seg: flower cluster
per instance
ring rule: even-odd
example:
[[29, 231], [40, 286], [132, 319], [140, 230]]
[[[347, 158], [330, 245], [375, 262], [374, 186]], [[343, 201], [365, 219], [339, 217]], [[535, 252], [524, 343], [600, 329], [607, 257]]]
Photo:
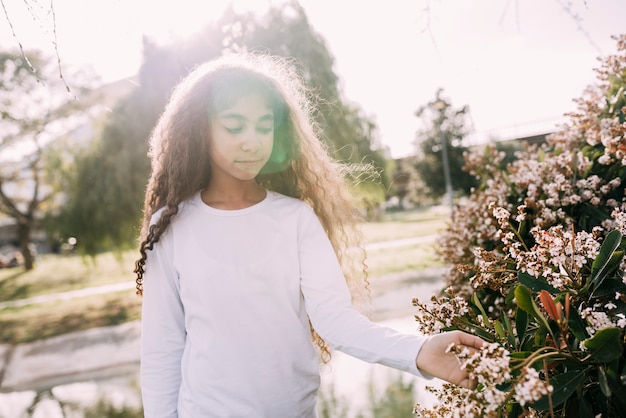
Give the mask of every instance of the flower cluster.
[[447, 352], [453, 352], [459, 361], [462, 370], [466, 370], [469, 374], [470, 378], [477, 380], [479, 384], [486, 385], [493, 385], [503, 383], [511, 378], [510, 369], [510, 359], [508, 350], [495, 342], [490, 344], [486, 344], [479, 350], [472, 353], [467, 347], [461, 348], [453, 344], [447, 348]]
[[563, 225], [556, 225], [544, 230], [534, 226], [530, 232], [536, 244], [528, 251], [522, 251], [518, 250], [509, 252], [516, 263], [516, 270], [528, 273], [535, 278], [544, 277], [551, 286], [557, 289], [563, 289], [567, 286], [572, 286], [572, 280], [577, 279], [582, 268], [591, 260], [595, 259], [598, 254], [600, 246], [597, 235], [583, 231], [575, 233], [570, 230], [565, 230]]
[[[530, 146], [516, 154], [517, 159], [504, 166], [502, 153], [490, 148], [468, 155], [465, 168], [481, 180], [481, 184], [455, 211], [440, 243], [439, 252], [443, 260], [452, 266], [447, 278], [446, 293], [426, 304], [413, 300], [418, 309], [416, 319], [424, 333], [458, 329], [476, 334], [488, 341], [491, 353], [456, 353], [462, 363], [480, 382], [478, 390], [469, 391], [448, 385], [433, 389], [440, 403], [431, 411], [415, 406], [421, 416], [569, 416], [575, 410], [583, 416], [626, 416], [626, 257], [626, 71], [626, 35], [617, 39], [617, 53], [604, 59], [598, 71], [598, 82], [585, 90], [569, 120], [541, 146]], [[501, 362], [492, 362], [495, 353]]]
[[540, 378], [539, 373], [536, 369], [529, 367], [524, 367], [522, 370], [521, 377], [514, 386], [513, 390], [515, 394], [515, 398], [522, 407], [528, 404], [539, 400], [544, 396], [553, 392], [554, 388], [544, 380]]
[[607, 328], [612, 328], [616, 327], [622, 329], [626, 328], [626, 314], [617, 310], [618, 306], [611, 302], [604, 304], [596, 304], [592, 307], [581, 309], [580, 315], [582, 319], [586, 320], [587, 325], [585, 329], [590, 336], [594, 335], [598, 331]]
[[413, 299], [413, 305], [417, 307], [417, 311], [415, 318], [419, 326], [419, 330], [425, 334], [431, 334], [440, 332], [444, 329], [459, 326], [458, 319], [462, 318], [469, 313], [467, 301], [461, 297], [445, 298], [439, 298], [433, 294], [430, 303], [426, 303], [420, 302], [417, 298]]
[[[414, 413], [424, 417], [468, 417], [472, 418], [487, 417], [499, 417], [499, 412], [509, 399], [514, 399], [522, 406], [537, 401], [553, 392], [553, 387], [542, 378], [537, 370], [526, 365], [515, 367], [519, 370], [513, 374], [510, 353], [498, 343], [492, 343], [483, 345], [481, 350], [472, 353], [466, 348], [451, 345], [448, 350], [455, 353], [461, 367], [469, 372], [470, 376], [479, 382], [479, 390], [464, 389], [450, 384], [445, 384], [439, 389], [432, 387], [427, 388], [437, 397], [438, 403], [432, 408], [425, 408], [418, 404], [414, 405]], [[510, 391], [505, 391], [503, 387], [511, 387]]]

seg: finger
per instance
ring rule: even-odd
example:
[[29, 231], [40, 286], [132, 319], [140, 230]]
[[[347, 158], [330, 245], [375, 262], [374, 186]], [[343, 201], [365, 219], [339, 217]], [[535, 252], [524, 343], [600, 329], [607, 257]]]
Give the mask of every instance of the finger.
[[479, 337], [466, 333], [461, 333], [460, 336], [460, 343], [465, 346], [478, 349], [482, 348], [484, 344], [487, 344], [484, 340]]
[[460, 386], [469, 389], [474, 389], [477, 387], [478, 383], [477, 379], [474, 377], [469, 376], [471, 375], [466, 375], [466, 377], [461, 380], [458, 384]]
[[468, 378], [466, 379], [465, 379], [463, 383], [465, 384], [462, 386], [468, 389], [476, 389], [478, 383], [477, 379], [473, 378]]

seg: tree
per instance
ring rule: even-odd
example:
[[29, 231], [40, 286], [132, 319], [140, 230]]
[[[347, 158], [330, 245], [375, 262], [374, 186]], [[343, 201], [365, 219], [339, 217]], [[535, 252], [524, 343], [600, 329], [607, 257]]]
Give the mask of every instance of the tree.
[[417, 157], [412, 155], [395, 160], [396, 164], [394, 171], [394, 176], [392, 184], [392, 189], [390, 195], [398, 198], [396, 209], [404, 210], [413, 208], [416, 205], [424, 205], [433, 204], [432, 200], [427, 197], [428, 192], [427, 187], [416, 169], [417, 163]]
[[[157, 45], [148, 39], [144, 39], [144, 58], [138, 77], [137, 88], [115, 106], [105, 124], [102, 135], [97, 142], [77, 160], [69, 191], [68, 202], [55, 221], [64, 234], [79, 237], [83, 250], [92, 254], [103, 249], [124, 247], [134, 243], [141, 214], [143, 196], [150, 169], [147, 157], [149, 135], [166, 103], [173, 86], [196, 65], [219, 56], [226, 51], [263, 51], [295, 59], [303, 78], [317, 98], [318, 109], [314, 116], [317, 125], [330, 150], [337, 159], [354, 163], [368, 162], [382, 171], [385, 160], [382, 154], [374, 150], [375, 124], [364, 116], [359, 108], [345, 104], [338, 87], [338, 79], [333, 70], [333, 60], [324, 42], [311, 28], [302, 8], [296, 2], [271, 9], [263, 16], [229, 10], [217, 21], [206, 26], [199, 34], [183, 43], [172, 45]], [[383, 201], [385, 186], [384, 182], [373, 191], [362, 187], [369, 203], [374, 199]]]
[[423, 121], [423, 128], [417, 132], [415, 141], [418, 152], [418, 160], [416, 164], [416, 169], [428, 187], [430, 197], [439, 198], [447, 193], [448, 185], [452, 192], [466, 194], [477, 184], [475, 179], [463, 170], [464, 162], [464, 153], [468, 150], [461, 142], [468, 132], [467, 123], [469, 108], [465, 106], [456, 110], [449, 101], [443, 97], [443, 90], [439, 89], [434, 100], [419, 108], [414, 114]]
[[[22, 53], [0, 52], [0, 162], [0, 212], [6, 215], [14, 221], [17, 227], [17, 237], [25, 268], [29, 270], [33, 268], [33, 254], [30, 248], [33, 230], [40, 226], [43, 210], [54, 195], [54, 189], [49, 185], [46, 167], [48, 161], [47, 146], [50, 141], [63, 134], [76, 125], [80, 118], [79, 112], [85, 105], [77, 101], [74, 96], [68, 93], [66, 85], [58, 76], [58, 72], [51, 60], [47, 59], [40, 53]], [[32, 72], [33, 67], [40, 69], [37, 73]]]

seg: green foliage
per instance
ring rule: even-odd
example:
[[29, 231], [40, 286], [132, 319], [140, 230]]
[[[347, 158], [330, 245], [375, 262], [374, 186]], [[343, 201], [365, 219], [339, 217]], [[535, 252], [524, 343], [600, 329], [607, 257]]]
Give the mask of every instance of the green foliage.
[[320, 418], [349, 418], [349, 404], [346, 399], [337, 395], [334, 385], [330, 384], [329, 386], [320, 389], [318, 396], [318, 402], [317, 411]]
[[[375, 149], [375, 125], [356, 107], [345, 103], [339, 90], [337, 77], [333, 70], [333, 59], [322, 38], [312, 29], [302, 8], [294, 2], [269, 9], [266, 15], [260, 16], [250, 13], [235, 13], [231, 8], [217, 21], [209, 24], [196, 36], [181, 44], [160, 46], [145, 39], [144, 44], [144, 59], [140, 70], [137, 88], [128, 96], [120, 101], [107, 120], [98, 143], [78, 157], [74, 173], [69, 176], [67, 205], [56, 219], [59, 235], [77, 237], [83, 251], [90, 254], [106, 249], [131, 245], [138, 232], [145, 189], [150, 169], [147, 154], [150, 133], [166, 103], [173, 86], [197, 64], [213, 59], [228, 51], [262, 51], [294, 59], [311, 92], [311, 98], [316, 104], [314, 119], [330, 150], [337, 159], [354, 163], [369, 163], [382, 170], [386, 159]], [[367, 187], [359, 185], [368, 202], [381, 200], [390, 180], [385, 174]], [[371, 185], [380, 190], [371, 191]]]
[[[455, 213], [441, 242], [441, 254], [446, 262], [456, 267], [449, 273], [447, 294], [438, 303], [445, 307], [451, 299], [468, 309], [449, 316], [444, 329], [460, 329], [477, 334], [507, 350], [511, 376], [496, 384], [479, 387], [479, 395], [496, 389], [506, 394], [498, 404], [493, 416], [626, 416], [626, 287], [624, 255], [626, 251], [626, 157], [626, 106], [626, 36], [617, 37], [618, 53], [603, 60], [597, 84], [588, 88], [577, 102], [580, 109], [570, 115], [571, 122], [547, 139], [548, 143], [540, 148], [531, 148], [507, 166], [501, 164], [501, 156], [491, 150], [467, 158], [473, 172], [480, 173], [481, 185]], [[416, 304], [433, 312], [439, 308]], [[485, 411], [490, 403], [484, 403], [477, 409]], [[538, 390], [533, 395], [529, 385]]]
[[122, 250], [130, 247], [134, 242], [138, 234], [138, 220], [141, 216], [141, 205], [149, 170], [149, 161], [146, 155], [147, 151], [148, 125], [140, 126], [141, 112], [133, 113], [128, 109], [136, 99], [134, 94], [126, 99], [131, 103], [122, 103], [115, 108], [113, 114], [116, 121], [124, 125], [124, 130], [114, 124], [106, 125], [100, 138], [76, 153], [73, 167], [66, 171], [65, 182], [68, 192], [66, 201], [61, 211], [49, 217], [47, 223], [52, 234], [61, 238], [76, 237], [78, 241], [77, 249], [84, 253], [94, 255], [104, 250], [113, 249]]
[[434, 100], [416, 110], [416, 116], [422, 120], [423, 128], [416, 133], [416, 143], [420, 151], [416, 167], [419, 174], [428, 187], [430, 196], [437, 198], [443, 196], [446, 192], [443, 157], [444, 145], [447, 152], [448, 165], [450, 172], [451, 187], [454, 193], [465, 195], [477, 184], [475, 179], [464, 171], [464, 153], [468, 150], [461, 142], [467, 133], [467, 114], [469, 110], [467, 106], [457, 109], [453, 108], [451, 103], [443, 97], [443, 91], [439, 89]]
[[[396, 373], [393, 378], [377, 381], [373, 375], [369, 378], [368, 387], [369, 402], [366, 409], [350, 414], [351, 407], [349, 399], [337, 396], [334, 384], [322, 388], [319, 394], [317, 410], [320, 418], [346, 418], [353, 415], [359, 418], [411, 418], [416, 416], [412, 413], [413, 400], [415, 395], [415, 382], [408, 379], [400, 373]], [[384, 386], [384, 392], [379, 392]]]
[[370, 404], [368, 413], [364, 415], [373, 418], [414, 418], [412, 406], [414, 402], [415, 392], [415, 386], [413, 381], [406, 381], [402, 374], [398, 374], [396, 378], [387, 382], [387, 386], [382, 395], [377, 395], [378, 389], [372, 378], [369, 384], [369, 396]]
[[84, 411], [84, 418], [142, 418], [144, 415], [143, 408], [134, 408], [129, 406], [115, 407], [108, 402], [101, 399], [93, 406]]
[[[54, 167], [59, 165], [59, 152], [50, 143], [83, 122], [82, 113], [92, 105], [91, 100], [78, 101], [58, 75], [58, 69], [53, 60], [38, 52], [0, 52], [0, 213], [7, 215], [17, 226], [17, 237], [26, 270], [33, 269], [34, 258], [29, 248], [34, 230], [40, 226], [44, 211], [52, 206], [60, 191], [54, 187]], [[91, 80], [78, 72], [72, 75], [77, 86], [72, 93], [85, 96]]]

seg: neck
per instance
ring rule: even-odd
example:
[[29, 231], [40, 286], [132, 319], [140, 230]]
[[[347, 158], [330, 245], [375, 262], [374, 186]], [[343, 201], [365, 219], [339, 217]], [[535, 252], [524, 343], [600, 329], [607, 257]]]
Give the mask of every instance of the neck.
[[266, 196], [266, 191], [254, 181], [243, 183], [234, 187], [220, 186], [209, 184], [201, 193], [202, 200], [206, 204], [217, 209], [233, 210], [246, 208], [261, 202]]

